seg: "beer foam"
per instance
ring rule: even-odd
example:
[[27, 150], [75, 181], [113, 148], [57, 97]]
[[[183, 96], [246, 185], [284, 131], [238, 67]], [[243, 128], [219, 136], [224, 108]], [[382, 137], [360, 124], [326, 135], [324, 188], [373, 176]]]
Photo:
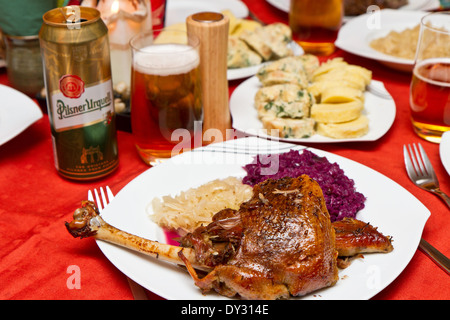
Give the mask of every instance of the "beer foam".
[[135, 70], [142, 73], [148, 74], [165, 76], [186, 73], [197, 67], [199, 64], [200, 60], [198, 52], [191, 46], [179, 44], [159, 44], [146, 47], [135, 53], [133, 65]]

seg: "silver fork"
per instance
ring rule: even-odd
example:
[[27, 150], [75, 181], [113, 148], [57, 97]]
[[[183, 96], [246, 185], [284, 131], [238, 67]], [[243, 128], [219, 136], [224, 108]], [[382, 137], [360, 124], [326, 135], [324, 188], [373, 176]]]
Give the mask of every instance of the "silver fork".
[[[405, 164], [408, 175], [413, 182], [420, 187], [426, 190], [431, 191], [423, 186], [424, 181], [428, 181], [428, 183], [434, 183], [434, 178], [437, 183], [436, 176], [429, 160], [423, 148], [419, 143], [419, 148], [421, 152], [420, 154], [415, 144], [413, 145], [414, 153], [410, 145], [403, 147]], [[435, 263], [450, 275], [450, 260], [439, 251], [422, 238], [421, 237], [419, 244], [419, 249], [423, 252]], [[422, 163], [428, 164], [429, 168], [425, 165]], [[428, 168], [427, 173], [423, 174]], [[447, 205], [449, 204], [447, 200]], [[423, 163], [421, 159], [423, 159]]]
[[403, 148], [405, 164], [408, 175], [414, 184], [423, 189], [433, 193], [439, 196], [447, 205], [450, 209], [450, 197], [440, 190], [438, 180], [435, 174], [434, 170], [428, 157], [425, 151], [419, 142], [418, 145], [418, 149], [415, 143], [413, 147], [404, 145]]
[[[114, 195], [109, 187], [110, 186], [105, 186], [106, 194], [102, 187], [100, 187], [100, 195], [96, 188], [94, 191], [88, 190], [88, 200], [95, 202], [100, 214], [106, 206], [111, 202], [114, 197]], [[128, 282], [134, 298], [136, 300], [148, 300], [146, 293], [143, 287], [142, 287], [131, 279], [127, 277]], [[93, 199], [95, 195], [95, 200]]]

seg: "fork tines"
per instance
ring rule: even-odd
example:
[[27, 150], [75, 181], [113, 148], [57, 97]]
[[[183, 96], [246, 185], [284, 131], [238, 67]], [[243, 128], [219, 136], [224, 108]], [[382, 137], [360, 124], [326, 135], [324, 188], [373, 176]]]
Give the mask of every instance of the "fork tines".
[[108, 186], [105, 187], [106, 191], [106, 195], [102, 187], [98, 188], [100, 189], [100, 197], [97, 189], [94, 189], [94, 196], [93, 195], [91, 190], [88, 191], [88, 200], [93, 201], [94, 201], [94, 197], [95, 195], [95, 202], [99, 211], [101, 211], [105, 208], [107, 204], [111, 202], [111, 201], [114, 197], [112, 192]]
[[420, 143], [418, 143], [418, 148], [415, 144], [409, 145], [404, 147], [404, 153], [405, 163], [408, 170], [407, 171], [411, 179], [413, 179], [411, 176], [413, 169], [417, 177], [424, 176], [434, 177], [434, 171], [431, 165], [431, 163], [425, 151]]

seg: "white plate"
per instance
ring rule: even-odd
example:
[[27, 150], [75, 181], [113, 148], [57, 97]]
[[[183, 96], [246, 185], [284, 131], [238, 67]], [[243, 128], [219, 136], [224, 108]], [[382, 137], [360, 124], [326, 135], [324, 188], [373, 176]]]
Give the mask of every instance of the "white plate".
[[[279, 138], [268, 135], [262, 123], [258, 117], [257, 111], [254, 105], [254, 98], [257, 91], [261, 86], [259, 79], [255, 76], [246, 80], [237, 87], [232, 94], [230, 100], [230, 110], [233, 121], [233, 127], [238, 130], [248, 135], [254, 135], [267, 138], [291, 142], [310, 143], [330, 143], [354, 141], [375, 141], [384, 135], [390, 128], [395, 118], [396, 108], [394, 100], [390, 99], [381, 98], [367, 91], [365, 93], [365, 107], [363, 113], [369, 118], [369, 132], [365, 135], [359, 138], [343, 139], [334, 139], [316, 134], [308, 138], [295, 139], [293, 138]], [[371, 85], [388, 94], [382, 82], [372, 80]]]
[[257, 65], [248, 67], [232, 69], [228, 69], [227, 72], [227, 79], [230, 80], [242, 79], [245, 78], [250, 77], [256, 74], [259, 69], [260, 68], [261, 68], [263, 64], [262, 64]]
[[441, 161], [449, 175], [450, 175], [450, 131], [446, 131], [442, 136], [439, 148], [440, 155]]
[[237, 18], [244, 18], [248, 16], [248, 8], [242, 1], [234, 0], [213, 0], [215, 1], [207, 0], [168, 0], [166, 10], [165, 25], [168, 26], [181, 22], [185, 22], [187, 17], [195, 13], [205, 11], [220, 12], [228, 8]]
[[8, 86], [0, 85], [0, 98], [2, 102], [0, 104], [0, 145], [1, 145], [15, 137], [22, 132], [32, 124], [43, 117], [42, 111], [36, 103], [26, 95]]
[[[407, 4], [404, 6], [399, 8], [399, 10], [428, 10], [437, 9], [439, 6], [439, 1], [437, 0], [409, 0]], [[266, 1], [275, 7], [285, 12], [289, 12], [290, 2], [290, 0], [268, 0]], [[348, 17], [346, 18], [350, 18], [352, 17]]]
[[[394, 250], [388, 254], [368, 254], [362, 259], [357, 259], [346, 269], [340, 271], [338, 284], [302, 298], [307, 299], [369, 299], [389, 285], [404, 269], [416, 251], [425, 223], [431, 213], [416, 198], [395, 182], [375, 171], [358, 163], [330, 153], [310, 148], [310, 150], [320, 156], [326, 156], [329, 161], [338, 163], [348, 177], [354, 180], [356, 188], [367, 197], [364, 209], [358, 213], [357, 218], [377, 226], [382, 233], [393, 236]], [[166, 242], [164, 232], [148, 218], [145, 208], [153, 198], [165, 195], [173, 195], [192, 187], [197, 187], [209, 181], [230, 176], [242, 177], [246, 174], [242, 166], [252, 161], [253, 157], [239, 152], [226, 153], [218, 151], [225, 146], [234, 150], [251, 149], [270, 150], [274, 153], [289, 144], [251, 137], [211, 145], [193, 152], [186, 152], [144, 172], [124, 187], [104, 211], [103, 218], [111, 224], [123, 230], [149, 239]], [[187, 299], [191, 300], [228, 299], [213, 293], [202, 294], [188, 274], [179, 267], [150, 258], [138, 253], [101, 241], [97, 241], [100, 248], [109, 260], [121, 271], [129, 277], [149, 290], [166, 299]], [[295, 148], [305, 148], [296, 144]]]
[[395, 57], [380, 52], [370, 47], [370, 42], [375, 39], [386, 36], [390, 32], [394, 30], [400, 32], [407, 28], [411, 28], [419, 24], [422, 17], [428, 13], [420, 11], [410, 11], [385, 9], [373, 14], [365, 14], [355, 18], [343, 25], [339, 32], [335, 45], [341, 49], [359, 56], [375, 60], [397, 70], [411, 72], [414, 64], [414, 60]]
[[[227, 79], [229, 80], [233, 80], [245, 78], [255, 75], [259, 69], [260, 68], [264, 65], [264, 64], [265, 63], [254, 66], [247, 67], [243, 68], [229, 69], [227, 71]], [[299, 56], [304, 54], [304, 50], [295, 42], [293, 41], [288, 44], [288, 48], [289, 47], [293, 50], [294, 56]]]

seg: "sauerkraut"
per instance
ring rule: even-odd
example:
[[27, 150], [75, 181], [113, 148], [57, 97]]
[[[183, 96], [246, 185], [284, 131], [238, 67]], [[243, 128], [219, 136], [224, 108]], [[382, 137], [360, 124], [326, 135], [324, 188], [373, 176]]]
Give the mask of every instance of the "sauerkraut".
[[234, 177], [229, 177], [225, 179], [217, 179], [195, 188], [188, 189], [175, 196], [164, 196], [161, 198], [154, 198], [148, 208], [148, 212], [152, 220], [161, 227], [171, 230], [176, 230], [181, 228], [187, 231], [192, 231], [196, 228], [202, 225], [206, 225], [210, 223], [214, 214], [226, 208], [238, 209], [241, 203], [250, 199], [252, 195], [252, 187], [242, 183], [241, 179]]

